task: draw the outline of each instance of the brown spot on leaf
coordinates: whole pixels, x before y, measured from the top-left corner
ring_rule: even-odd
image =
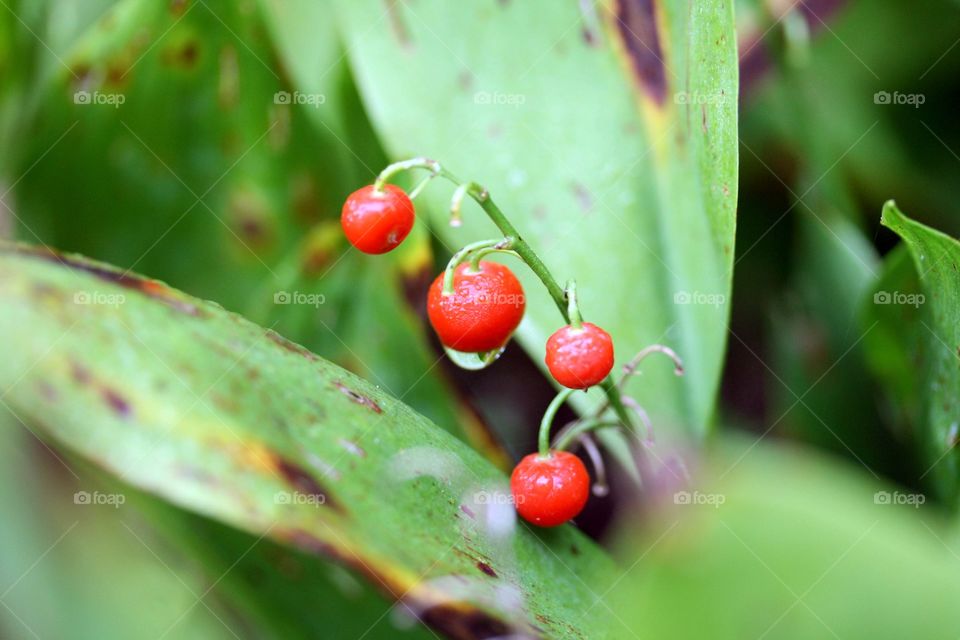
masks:
[[[487,563],[483,561],[477,561],[476,565],[479,570],[490,577],[497,578],[499,577],[496,571]]]
[[[617,0],[615,8],[616,26],[632,69],[641,88],[647,94],[659,105],[663,105],[666,99],[667,87],[666,70],[656,20],[655,0]]]
[[[266,334],[267,338],[289,351],[297,354],[312,361],[316,361],[320,358],[304,347],[291,341],[272,330],[267,329]]]
[[[576,200],[582,210],[586,213],[592,211],[594,203],[592,195],[588,189],[579,182],[575,182],[572,187]]]
[[[42,380],[37,383],[37,389],[43,399],[49,402],[55,402],[59,396],[57,391],[49,382]]]
[[[101,391],[101,395],[110,408],[121,418],[128,418],[132,411],[130,405],[118,392],[108,387],[104,387]]]
[[[419,616],[423,622],[448,637],[467,640],[484,638],[505,637],[520,639],[528,636],[519,635],[504,621],[488,613],[457,603],[441,603],[427,609]]]
[[[399,0],[385,0],[387,7],[387,12],[391,29],[400,46],[405,49],[412,49],[412,42],[405,22],[400,12],[400,8],[404,4]]]
[[[86,385],[90,383],[92,379],[90,372],[83,365],[71,361],[70,366],[71,375],[75,382],[81,385]]]
[[[45,247],[34,247],[23,245],[17,245],[10,247],[3,247],[0,251],[8,252],[49,261],[90,274],[102,280],[146,295],[159,301],[176,310],[195,316],[201,315],[200,309],[180,294],[163,283],[98,263],[86,260],[74,255],[61,254]]]
[[[161,59],[166,65],[182,68],[186,70],[192,70],[196,65],[200,56],[200,49],[199,44],[196,40],[188,39],[164,50]]]
[[[374,400],[351,389],[346,386],[339,381],[335,381],[333,384],[339,391],[356,403],[365,406],[369,408],[378,414],[382,413],[382,409]]]
[[[289,460],[277,457],[276,462],[276,468],[295,492],[313,497],[317,503],[324,505],[342,513],[343,509],[339,503],[333,500],[323,486],[308,472],[297,464]]]

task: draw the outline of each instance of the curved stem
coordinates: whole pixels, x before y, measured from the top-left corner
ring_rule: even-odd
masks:
[[[373,185],[375,193],[382,193],[385,184],[395,175],[404,171],[415,169],[429,169],[434,176],[440,175],[442,169],[441,165],[437,162],[428,158],[420,157],[393,163],[384,168],[374,181]]]
[[[558,410],[575,390],[573,389],[564,389],[550,403],[542,418],[538,436],[538,443],[539,455],[542,457],[549,457],[550,451],[550,432],[553,420]]]
[[[588,419],[578,423],[564,433],[559,436],[553,446],[554,450],[565,450],[577,439],[581,436],[589,432],[602,428],[615,427],[619,427],[623,426],[619,421],[615,421],[596,419]]]
[[[570,280],[567,285],[566,291],[567,305],[567,315],[569,319],[570,326],[576,329],[581,329],[583,321],[579,308],[577,297],[575,280]]]
[[[563,288],[557,282],[545,264],[493,201],[485,188],[474,182],[464,182],[437,162],[428,158],[421,157],[395,163],[384,169],[374,184],[376,188],[398,172],[410,169],[426,169],[438,176],[446,179],[457,187],[452,204],[452,212],[455,218],[459,215],[459,209],[466,195],[471,196],[503,234],[512,239],[511,247],[528,266],[544,285],[567,324],[571,321],[568,306],[568,301]],[[633,418],[622,402],[619,388],[610,375],[599,385],[608,398],[608,403],[620,422],[631,431],[635,429]],[[639,467],[642,478],[644,471],[644,462],[640,460]],[[452,272],[448,273],[450,286],[452,292]],[[446,275],[444,290],[447,291]]]
[[[518,257],[520,257],[514,250],[507,248],[499,248],[495,246],[492,247],[481,249],[474,252],[470,259],[471,263],[471,268],[475,270],[479,269],[479,262],[488,255],[495,253],[504,253]]]
[[[480,241],[466,245],[451,257],[445,270],[442,293],[446,295],[452,294],[454,290],[454,277],[456,268],[474,252],[479,250],[503,246],[504,248],[509,245],[511,238],[500,238],[498,239]]]
[[[625,382],[629,377],[635,373],[639,365],[645,358],[654,353],[660,353],[666,356],[672,360],[674,364],[674,372],[676,376],[682,376],[685,372],[682,361],[676,353],[670,348],[664,345],[656,344],[646,347],[636,354],[623,368],[623,375],[617,386],[622,389]]]

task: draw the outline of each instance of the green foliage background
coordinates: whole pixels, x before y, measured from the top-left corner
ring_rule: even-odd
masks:
[[[135,291],[4,248],[0,258],[0,423],[0,635],[13,638],[116,637],[488,637],[507,630],[549,637],[952,637],[957,624],[958,360],[958,245],[954,195],[960,148],[952,97],[960,64],[956,3],[838,2],[782,4],[757,0],[564,2],[311,0],[2,0],[0,13],[0,232],[3,237],[82,254],[150,277],[223,308],[170,293],[210,315],[201,328]],[[399,251],[374,259],[347,249],[336,224],[341,201],[389,161],[414,155],[434,156],[456,173],[483,183],[561,280],[577,277],[588,317],[612,331],[621,363],[648,343],[668,343],[684,358],[688,375],[677,379],[668,363],[651,360],[627,389],[650,413],[665,474],[682,459],[694,479],[687,492],[634,508],[626,443],[607,436],[608,463],[620,469],[613,495],[581,522],[600,544],[569,528],[543,533],[518,526],[503,545],[482,529],[463,547],[462,486],[428,476],[389,489],[395,456],[429,445],[428,468],[464,465],[491,487],[501,487],[511,458],[528,451],[543,389],[541,346],[560,320],[534,278],[522,272],[530,311],[505,359],[467,385],[439,361],[419,304],[425,284],[456,247],[494,232],[475,208],[459,230],[445,225],[448,189],[433,183],[418,201],[418,225]],[[308,469],[350,513],[280,508],[270,499],[280,487],[262,463],[277,456]],[[150,411],[130,424],[68,379],[70,357]],[[354,381],[388,410],[389,436],[358,406],[343,405],[334,385]],[[128,296],[121,307],[69,305],[73,294],[91,290]],[[323,462],[355,436],[368,455],[357,468]],[[333,416],[323,437],[304,431],[313,401]],[[76,491],[125,495],[121,507],[76,504]],[[262,331],[268,328],[323,357],[308,363]],[[497,375],[532,388],[522,402],[505,402]],[[281,292],[320,295],[322,305],[275,304]],[[122,104],[86,104],[76,96],[121,96]],[[239,378],[250,348],[259,382]],[[163,451],[129,467],[148,442]],[[449,576],[467,576],[470,588],[452,588]],[[425,616],[431,628],[411,623],[410,609]],[[48,407],[48,386],[64,404]]]

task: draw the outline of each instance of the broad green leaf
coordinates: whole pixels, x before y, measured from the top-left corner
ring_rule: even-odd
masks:
[[[44,638],[111,637],[157,639],[181,616],[174,637],[224,639],[235,637],[216,618],[225,614],[211,598],[210,609],[193,604],[207,587],[198,573],[168,559],[179,571],[163,565],[137,536],[145,535],[127,507],[114,504],[77,504],[75,491],[106,493],[101,485],[77,484],[72,474],[80,469],[53,455],[16,422],[5,406],[0,405],[0,508],[5,526],[0,531],[0,637],[11,640]]]
[[[94,17],[76,20],[75,31],[52,40],[56,58],[43,48],[35,55],[51,69],[32,83],[32,114],[8,146],[22,151],[6,179],[18,185],[11,199],[17,238],[90,253],[122,267],[146,270],[183,289],[214,300],[229,309],[244,312],[354,372],[375,380],[438,423],[495,457],[504,458],[483,424],[460,404],[441,375],[422,328],[402,298],[402,277],[430,261],[423,229],[405,243],[403,255],[361,261],[344,240],[335,220],[345,194],[373,174],[366,166],[383,163],[383,152],[355,117],[345,124],[340,116],[355,113],[356,100],[332,26],[308,42],[316,50],[293,66],[298,78],[307,64],[329,70],[309,90],[317,104],[275,104],[278,92],[290,92],[274,59],[274,45],[290,60],[295,50],[306,46],[302,37],[270,41],[260,12],[228,4],[198,3],[179,5],[128,0],[92,12]],[[74,103],[76,91],[123,97],[120,106]],[[295,17],[273,4],[277,20],[286,25]],[[41,23],[54,6],[37,6]]]
[[[957,311],[960,306],[960,244],[955,239],[908,218],[890,200],[883,208],[882,223],[900,236],[908,248],[919,280],[922,297],[910,296],[905,292],[888,292],[890,304],[912,304],[921,311],[913,324],[902,327],[903,340],[911,340],[910,336],[919,334],[922,366],[912,369],[920,380],[921,398],[919,433],[922,462],[924,469],[922,477],[942,499],[955,506],[960,490],[960,456],[955,449],[960,436],[960,408],[957,403],[960,386],[960,325],[957,321]]]
[[[176,507],[117,482],[107,485],[126,496],[125,508],[144,516],[146,523],[138,534],[144,546],[160,556],[157,564],[169,564],[163,571],[183,567],[177,574],[203,575],[213,587],[204,599],[224,610],[219,614],[224,626],[242,637],[331,638],[354,640],[359,637],[378,639],[404,638],[409,640],[434,637],[422,626],[411,626],[392,609],[393,605],[355,574],[315,556],[238,530]],[[173,637],[179,637],[182,624],[189,621],[186,616],[179,620],[174,615],[165,626]],[[203,610],[203,605],[197,604],[194,609]]]
[[[471,449],[379,389],[272,332],[162,285],[75,257],[64,257],[41,250],[6,247],[0,257],[0,334],[4,336],[0,384],[10,405],[29,423],[133,485],[159,495],[176,504],[234,526],[308,551],[332,556],[352,566],[434,628],[456,636],[541,632],[551,637],[580,637],[598,621],[580,617],[598,587],[611,581],[615,570],[607,557],[571,526],[536,533],[517,521],[503,474]]]
[[[451,3],[433,0],[413,4],[350,0],[336,3],[339,22],[364,103],[392,158],[423,155],[435,158],[460,177],[481,182],[561,281],[577,278],[585,316],[609,329],[615,340],[620,364],[649,343],[667,343],[687,361],[687,376],[676,378],[669,363],[651,362],[629,388],[664,432],[698,436],[706,432],[712,415],[726,337],[737,186],[736,53],[731,1],[645,3],[625,0],[611,3],[508,2]],[[450,250],[497,233],[478,208],[466,208],[464,227],[454,230],[445,224],[452,188],[436,182],[425,191],[426,212],[440,241]],[[542,362],[545,340],[560,325],[560,317],[543,288],[528,271],[517,268],[529,300],[518,338],[535,361]]]
[[[956,535],[925,504],[925,497],[878,481],[807,451],[728,441],[712,455],[694,489],[674,496],[670,504],[645,520],[642,538],[632,532],[622,537],[622,561],[630,568],[609,600],[635,634],[638,640],[663,638],[770,639],[842,638],[853,640],[897,640],[904,637],[951,638],[960,621],[956,602],[960,595]]]

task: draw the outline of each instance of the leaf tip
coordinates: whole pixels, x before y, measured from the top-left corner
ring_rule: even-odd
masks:
[[[881,217],[881,224],[889,228],[893,228],[893,226],[896,222],[904,217],[898,208],[894,199],[889,199],[883,205]]]

